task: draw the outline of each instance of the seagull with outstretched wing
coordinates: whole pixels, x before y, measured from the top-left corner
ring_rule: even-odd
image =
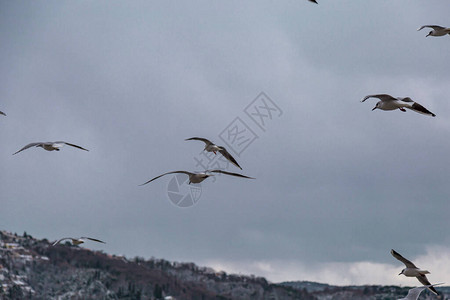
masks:
[[[83,237],[77,238],[65,237],[67,238],[62,238],[54,242],[52,245],[53,246],[57,245],[59,243],[64,240],[71,240],[73,245],[75,245],[76,246],[85,242],[85,240],[89,240],[97,242],[106,244],[106,243],[100,240],[88,237]]]
[[[196,137],[192,137],[185,140],[196,140],[201,141],[205,143],[205,146],[204,151],[216,153],[216,152],[220,152],[223,156],[224,157],[234,165],[242,170],[240,166],[230,153],[223,146],[219,146],[215,144],[209,140],[205,138]]]
[[[55,142],[39,142],[31,143],[25,146],[13,154],[14,155],[22,151],[32,147],[40,147],[48,151],[60,151],[60,150],[64,145],[68,145],[82,150],[89,151],[89,150],[77,145],[62,141],[57,141]]]
[[[428,280],[425,274],[429,274],[430,272],[426,270],[422,270],[418,268],[410,261],[402,256],[397,252],[395,250],[391,249],[391,253],[393,257],[402,262],[405,264],[406,268],[403,269],[399,275],[403,274],[404,275],[408,277],[416,277],[422,284],[426,286],[431,286],[427,288],[435,294],[438,295],[438,293]]]
[[[425,28],[432,28],[433,30],[429,32],[426,36],[426,37],[431,36],[435,36],[435,37],[439,36],[443,36],[447,34],[449,34],[450,36],[450,28],[448,28],[436,25],[424,25],[417,29],[419,31]]]
[[[370,98],[376,98],[380,100],[372,110],[379,109],[387,111],[394,110],[398,109],[404,112],[406,112],[405,108],[409,109],[422,114],[429,115],[435,117],[436,115],[428,110],[424,107],[410,98],[408,97],[398,97],[396,98],[390,95],[386,94],[375,94],[373,95],[369,95],[365,97],[360,101],[363,102]]]
[[[185,174],[189,176],[189,184],[194,183],[200,183],[204,180],[209,177],[214,176],[213,174],[207,174],[210,173],[220,173],[232,176],[240,177],[243,178],[254,179],[256,178],[249,177],[241,174],[228,172],[220,170],[211,170],[209,171],[201,172],[197,173],[185,171],[176,171],[168,172],[153,178],[142,184],[139,186],[145,185],[165,175],[178,173]]]
[[[422,291],[426,289],[434,286],[444,284],[442,283],[437,283],[439,284],[428,285],[420,287],[416,287],[409,290],[407,295],[405,298],[397,299],[400,300],[417,300]]]

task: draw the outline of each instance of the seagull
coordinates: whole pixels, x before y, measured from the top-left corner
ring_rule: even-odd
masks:
[[[317,4],[319,3],[315,0],[309,0],[309,1]]]
[[[433,286],[442,284],[444,283],[440,283],[438,284],[428,285],[420,287],[413,288],[409,290],[407,295],[405,298],[397,299],[400,300],[416,300],[420,297],[419,296],[424,289],[429,288]]]
[[[438,295],[438,293],[430,283],[427,278],[425,274],[429,274],[430,272],[426,270],[421,270],[415,266],[412,262],[403,257],[398,253],[395,250],[391,249],[391,254],[398,260],[404,263],[406,267],[407,268],[403,269],[399,275],[403,274],[404,275],[408,277],[416,277],[423,285],[428,286],[427,288],[432,292],[437,295]]]
[[[377,94],[373,95],[368,95],[361,100],[361,103],[370,98],[377,98],[382,101],[377,102],[375,107],[371,110],[379,109],[384,110],[393,110],[398,109],[404,112],[406,112],[405,108],[407,108],[422,114],[434,116],[435,118],[435,114],[429,111],[424,107],[418,103],[413,101],[410,97],[402,97],[404,98],[399,97],[395,98],[390,95],[386,94]]]
[[[447,34],[449,34],[450,36],[450,28],[446,28],[441,26],[433,25],[424,25],[417,29],[419,31],[426,27],[434,29],[425,36],[427,37],[431,35],[432,36],[443,36]]]
[[[189,184],[194,183],[200,183],[207,178],[215,175],[207,173],[220,173],[228,175],[234,176],[251,179],[255,179],[256,178],[249,177],[241,174],[228,172],[220,170],[209,170],[211,171],[206,170],[208,171],[197,173],[190,172],[184,171],[174,171],[165,173],[154,178],[140,185],[140,186],[145,185],[165,175],[179,173],[185,174],[189,176]]]
[[[4,112],[0,111],[0,115],[2,115],[6,116],[6,114]]]
[[[87,237],[83,237],[77,238],[66,237],[58,240],[51,245],[54,246],[64,240],[72,240],[72,244],[76,246],[85,242],[86,239],[97,242],[106,244],[106,243],[100,240],[92,238]]]
[[[203,138],[196,137],[192,137],[185,140],[197,140],[201,141],[205,143],[205,146],[204,151],[216,153],[217,151],[221,153],[224,157],[234,165],[242,170],[242,169],[235,159],[232,156],[224,147],[216,145],[207,139]]]
[[[68,145],[82,150],[88,151],[90,151],[86,149],[77,145],[76,145],[62,141],[57,141],[55,142],[39,142],[31,143],[25,146],[24,147],[13,154],[14,155],[22,151],[35,146],[36,147],[41,147],[46,150],[49,151],[54,151],[52,150],[59,151],[64,145]]]

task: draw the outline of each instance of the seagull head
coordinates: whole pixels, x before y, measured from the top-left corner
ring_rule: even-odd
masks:
[[[427,37],[433,34],[431,33],[434,31],[430,31],[426,36]]]
[[[400,272],[402,273],[397,274],[400,275],[404,274],[405,269],[404,269]]]
[[[372,110],[373,111],[376,109],[381,107],[381,101],[377,102],[375,106]]]

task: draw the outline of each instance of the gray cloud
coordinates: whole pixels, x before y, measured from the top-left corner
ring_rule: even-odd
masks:
[[[397,1],[331,1],[315,6],[305,1],[195,2],[92,2],[38,1],[32,3],[2,2],[0,12],[1,64],[0,109],[9,115],[0,120],[1,148],[1,199],[0,226],[5,229],[53,239],[68,235],[88,235],[107,241],[107,245],[91,245],[111,253],[161,257],[182,261],[209,262],[269,261],[292,262],[310,268],[323,263],[391,263],[390,248],[405,249],[414,256],[422,255],[429,244],[448,248],[450,240],[442,228],[448,227],[446,212],[449,191],[445,175],[450,171],[445,162],[450,146],[448,141],[450,108],[446,101],[448,86],[448,57],[445,51],[449,38],[428,38],[415,30],[421,25],[434,22],[445,25],[446,15],[441,2]],[[198,169],[193,158],[201,151],[202,145],[183,141],[190,136],[203,136],[220,143],[218,135],[236,116],[245,117],[243,110],[263,90],[283,109],[283,115],[271,122],[266,132],[254,127],[259,137],[238,159],[244,174],[258,178],[252,181],[221,177],[216,182],[204,181],[201,202],[189,209],[178,209],[166,197],[167,177],[142,187],[136,186],[165,171]],[[366,94],[389,93],[396,96],[409,96],[438,115],[431,119],[415,113],[371,111],[376,101],[359,102]],[[57,153],[31,148],[15,156],[10,155],[30,141],[65,140],[88,148],[88,154],[68,147]],[[366,281],[376,283],[377,277]]]

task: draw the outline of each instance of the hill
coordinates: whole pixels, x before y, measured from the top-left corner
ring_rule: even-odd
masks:
[[[192,263],[182,263],[153,258],[147,260],[138,257],[131,259],[121,256],[110,255],[99,251],[94,251],[67,243],[53,246],[46,239],[38,240],[25,233],[21,236],[0,230],[0,299],[168,299],[195,300],[224,299],[270,299],[279,300],[300,299],[309,300],[342,299],[398,299],[407,294],[407,288],[375,286],[347,287],[339,287],[305,281],[274,284],[261,277],[229,274],[206,267],[200,267]],[[421,299],[435,299],[426,290]]]

